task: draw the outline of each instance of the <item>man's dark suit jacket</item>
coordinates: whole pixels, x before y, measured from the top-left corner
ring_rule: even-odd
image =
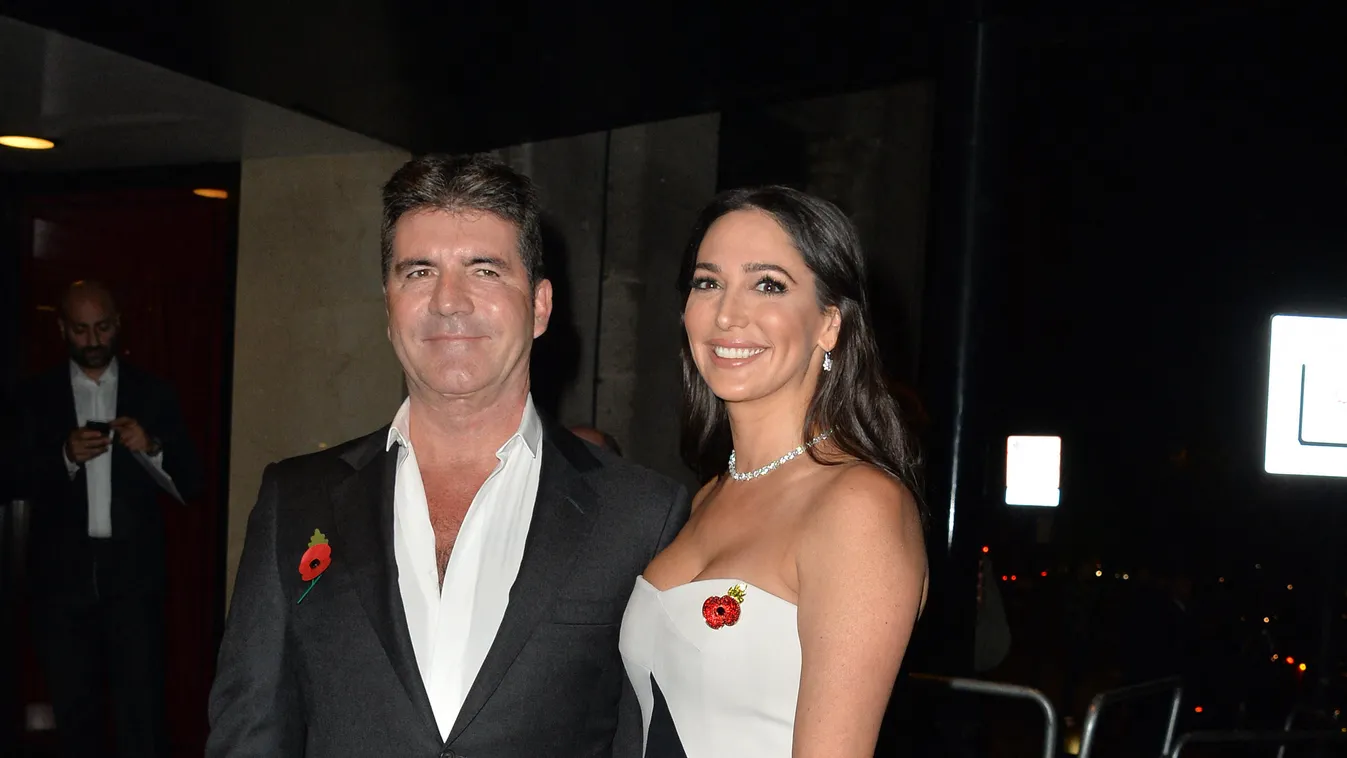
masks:
[[[687,521],[689,502],[684,487],[585,443],[546,420],[538,494],[522,561],[501,626],[446,742],[442,740],[417,666],[399,590],[392,540],[397,447],[385,452],[387,429],[332,449],[268,466],[251,516],[210,703],[211,733],[206,751],[209,758],[269,758],[361,756],[500,758],[640,756],[640,714],[617,651],[620,622],[636,577]],[[299,562],[316,528],[331,544],[331,564],[301,604],[297,602],[307,586],[299,574]]]
[[[22,495],[33,501],[29,554],[31,590],[36,598],[57,602],[66,594],[86,594],[93,589],[93,556],[88,535],[88,503],[86,474],[82,466],[72,479],[61,454],[70,433],[78,424],[68,361],[28,382],[18,397],[18,479]],[[131,453],[115,441],[111,448],[111,509],[112,537],[104,543],[97,581],[103,589],[141,591],[161,589],[166,575],[164,524],[158,495],[163,491]],[[134,417],[150,437],[159,438],[163,453],[162,465],[185,500],[198,495],[203,474],[182,418],[176,394],[170,385],[119,358],[116,408],[118,416]]]

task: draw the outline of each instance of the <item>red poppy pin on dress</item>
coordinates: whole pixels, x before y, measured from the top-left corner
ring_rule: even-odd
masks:
[[[331,563],[331,548],[327,539],[320,530],[316,529],[300,562],[299,569],[302,580],[309,582],[308,586],[297,601],[297,605],[304,600]]]
[[[746,584],[736,584],[729,589],[725,595],[708,597],[703,605],[703,616],[709,628],[717,630],[723,627],[735,625],[741,616],[741,604],[745,601],[746,591]]]

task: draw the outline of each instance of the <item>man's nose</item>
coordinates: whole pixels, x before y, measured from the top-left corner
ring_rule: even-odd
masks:
[[[449,275],[439,277],[431,303],[431,310],[438,315],[447,315],[471,313],[473,309],[473,304],[467,283],[461,275]]]

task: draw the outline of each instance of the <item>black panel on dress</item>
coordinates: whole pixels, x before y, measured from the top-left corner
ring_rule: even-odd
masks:
[[[685,751],[664,697],[653,675],[650,678],[653,694],[653,710],[647,736],[645,758],[688,758]]]

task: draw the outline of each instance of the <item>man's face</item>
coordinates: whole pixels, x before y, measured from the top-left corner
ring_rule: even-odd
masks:
[[[543,279],[533,288],[518,251],[518,231],[513,224],[490,213],[451,213],[439,211],[420,211],[405,215],[395,224],[391,267],[385,285],[389,337],[412,388],[447,398],[465,398],[493,393],[505,387],[527,387],[529,359],[533,339],[545,332],[551,312],[551,283]]]
[[[76,294],[70,298],[60,322],[60,328],[71,358],[78,365],[87,369],[105,369],[116,355],[120,323],[118,315],[107,298],[94,294]]]

